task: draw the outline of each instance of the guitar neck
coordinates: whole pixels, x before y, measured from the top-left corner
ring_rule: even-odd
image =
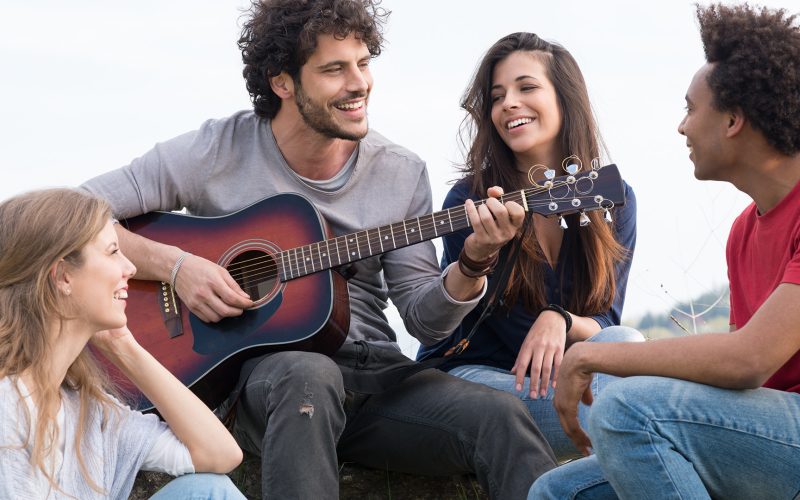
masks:
[[[280,281],[287,281],[314,273],[348,264],[393,250],[436,238],[470,227],[470,222],[464,205],[375,228],[364,230],[299,247],[283,251],[276,255]],[[514,201],[521,204],[527,211],[524,189],[498,197],[500,202]],[[476,201],[476,207],[484,204],[486,200]]]
[[[284,282],[329,269],[341,266],[400,248],[449,234],[470,227],[466,207],[462,205],[430,214],[375,228],[364,230],[276,253],[275,258],[278,279]],[[610,164],[603,167],[579,174],[553,178],[542,185],[535,183],[533,187],[513,192],[499,197],[501,203],[513,201],[521,205],[526,212],[532,211],[547,216],[596,210],[607,210],[625,203],[624,187],[616,165]],[[476,207],[485,204],[487,200],[476,201]]]

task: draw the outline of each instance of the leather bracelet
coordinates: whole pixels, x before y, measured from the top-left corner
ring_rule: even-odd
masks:
[[[542,312],[546,310],[557,312],[564,318],[566,326],[565,333],[567,333],[570,331],[572,324],[572,318],[570,314],[564,308],[559,305],[555,304],[549,304],[542,308]]]
[[[476,279],[489,274],[493,270],[497,263],[499,253],[496,252],[494,255],[487,259],[482,261],[475,261],[468,257],[463,248],[461,249],[458,260],[459,271],[467,277]]]

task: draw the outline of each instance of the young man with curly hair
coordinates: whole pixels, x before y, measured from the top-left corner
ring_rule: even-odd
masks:
[[[492,498],[521,498],[537,476],[555,466],[553,454],[518,398],[432,370],[419,371],[398,382],[376,383],[383,372],[414,371],[415,365],[399,351],[395,335],[382,311],[390,298],[398,308],[408,331],[426,345],[448,336],[483,295],[486,277],[465,274],[457,264],[440,273],[432,243],[426,242],[355,262],[349,285],[351,319],[346,342],[333,359],[317,353],[290,351],[269,354],[244,362],[236,394],[226,404],[235,408],[234,434],[244,449],[262,457],[262,490],[265,498],[335,499],[338,495],[338,460],[356,462],[377,468],[430,475],[474,473]],[[254,4],[239,41],[245,65],[244,75],[255,109],[205,123],[197,130],[162,143],[125,167],[90,180],[83,187],[108,199],[120,219],[158,210],[186,209],[193,215],[218,216],[233,213],[263,198],[285,192],[300,193],[313,202],[337,236],[432,213],[432,199],[425,165],[417,156],[367,128],[367,105],[373,82],[369,62],[382,51],[381,26],[387,14],[371,0],[263,0]],[[239,314],[254,304],[223,267],[177,248],[148,240],[120,228],[120,244],[136,263],[140,277],[174,283],[179,297],[201,320],[214,322]],[[476,233],[464,246],[471,260],[488,263],[521,226],[523,211],[520,205],[492,200],[477,209],[470,203],[466,208]]]
[[[566,353],[558,379],[555,402],[563,427],[581,450],[594,449],[595,455],[564,465],[542,476],[531,488],[529,498],[655,498],[793,499],[800,490],[800,274],[800,28],[796,18],[779,9],[714,5],[696,9],[707,62],[694,76],[686,94],[686,115],[677,129],[686,138],[697,179],[728,181],[754,200],[733,223],[727,246],[732,333],[702,334],[630,345],[596,344],[576,345]],[[577,407],[596,371],[626,377],[610,385],[592,405],[588,435],[578,424]]]

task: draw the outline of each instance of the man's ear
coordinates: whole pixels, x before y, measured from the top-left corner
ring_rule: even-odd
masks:
[[[728,122],[727,126],[726,137],[731,138],[739,134],[743,129],[747,121],[741,109],[737,107],[735,110],[728,112]]]
[[[294,96],[294,80],[285,72],[281,72],[280,74],[269,79],[270,86],[273,92],[281,99],[287,99]]]

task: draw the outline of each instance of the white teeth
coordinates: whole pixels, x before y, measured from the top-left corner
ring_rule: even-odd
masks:
[[[530,118],[519,118],[521,119],[514,120],[508,123],[507,127],[509,130],[523,124],[531,123],[533,120]]]
[[[126,290],[121,290],[114,294],[114,298],[115,300],[126,299],[128,298],[128,294]]]
[[[354,110],[363,107],[364,103],[364,101],[357,101],[359,102],[351,103],[345,103],[336,105],[337,108],[345,110]]]

